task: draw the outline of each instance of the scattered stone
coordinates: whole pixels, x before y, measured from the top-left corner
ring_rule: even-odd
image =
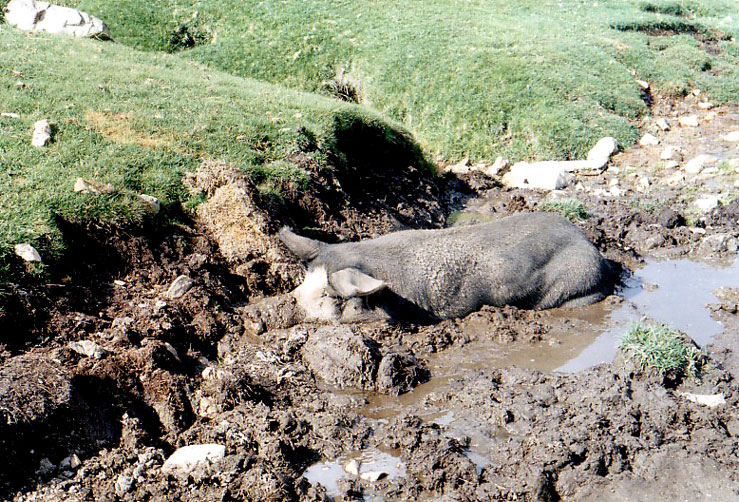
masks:
[[[716,163],[719,159],[713,155],[707,154],[701,154],[687,162],[685,166],[685,171],[689,174],[699,174],[703,169],[709,165]]]
[[[643,80],[637,79],[636,81],[642,90],[648,90],[650,86],[649,82]]]
[[[51,127],[48,120],[41,120],[34,123],[34,128],[32,140],[32,145],[38,147],[43,147],[48,145],[51,141]]]
[[[501,156],[498,156],[492,166],[488,166],[482,170],[483,173],[491,177],[501,175],[510,165],[509,161]]]
[[[542,162],[530,164],[526,162],[520,162],[513,165],[508,173],[505,174],[502,179],[504,185],[516,188],[534,188],[546,190],[557,190],[565,188],[568,184],[569,178],[567,169],[563,166],[564,162],[553,162]]]
[[[193,471],[198,465],[214,463],[225,457],[225,446],[217,444],[201,444],[188,446],[177,449],[165,462],[162,467],[162,471],[166,473],[180,473],[187,474]]]
[[[672,145],[667,145],[661,153],[660,158],[663,160],[682,160],[682,156],[680,152],[680,148]]]
[[[691,91],[691,94],[694,96],[699,96],[701,94],[701,90],[696,88]]]
[[[195,282],[190,278],[184,275],[180,275],[174,280],[168,289],[166,293],[166,297],[170,299],[175,299],[179,298],[183,296],[191,289]]]
[[[658,118],[656,121],[656,125],[663,131],[669,131],[671,128],[671,126],[667,119],[663,118]]]
[[[718,114],[714,111],[709,111],[704,117],[704,121],[709,122],[713,121],[714,120],[718,117]]]
[[[86,180],[82,178],[77,178],[74,187],[74,191],[79,193],[99,195],[104,194],[111,194],[115,192],[113,185],[109,183],[105,184],[94,180]]]
[[[460,174],[466,174],[470,172],[469,162],[469,158],[464,158],[463,160],[456,164],[446,167],[445,171],[448,172],[459,175]]]
[[[0,113],[0,117],[7,118],[15,119],[19,119],[20,117],[20,115],[16,113],[6,112],[2,112],[4,113]]]
[[[363,480],[371,482],[376,482],[388,476],[387,472],[381,471],[369,471],[361,474],[360,477]]]
[[[106,355],[106,351],[96,343],[90,340],[80,340],[82,341],[70,342],[69,345],[70,349],[79,354],[96,359],[101,359]]]
[[[355,459],[349,462],[345,465],[344,470],[348,473],[354,476],[359,476],[359,462]]]
[[[708,101],[704,101],[698,103],[699,108],[703,109],[708,110],[714,107],[713,103]]]
[[[718,206],[719,200],[719,196],[713,195],[706,195],[702,197],[697,199],[692,203],[697,207],[705,211],[709,211],[714,208]]]
[[[623,191],[618,185],[611,187],[609,191],[610,194],[615,197],[618,197],[622,195]]]
[[[667,207],[661,210],[657,217],[657,222],[661,225],[666,228],[671,229],[682,226],[686,224],[685,218],[678,212],[671,208]]]
[[[679,162],[675,160],[669,160],[665,165],[666,169],[670,169],[671,170],[676,168],[679,167]],[[679,175],[680,180],[684,179],[682,173],[677,173],[678,177]]]
[[[14,246],[15,254],[23,259],[27,262],[41,262],[42,258],[38,252],[31,244],[25,243],[17,244]]]
[[[47,458],[45,457],[40,460],[39,466],[36,473],[43,476],[48,474],[54,471],[57,467]]]
[[[692,116],[687,116],[679,118],[679,123],[681,127],[698,127],[699,125],[698,119],[696,115],[690,115]]]
[[[587,158],[588,161],[603,161],[604,166],[613,154],[618,150],[618,144],[616,139],[612,137],[604,137],[598,141],[594,147],[589,152]]]
[[[695,403],[710,407],[715,407],[726,404],[725,398],[723,393],[712,395],[707,395],[695,394],[687,392],[679,392],[679,395],[683,396],[688,400]]]
[[[716,167],[709,167],[707,168],[706,168],[701,171],[701,175],[714,175],[718,173],[720,168]]]
[[[102,20],[76,9],[54,5],[47,2],[32,0],[11,0],[4,10],[6,22],[12,26],[25,31],[43,32],[72,35],[78,37],[96,38],[106,40],[111,38],[109,28]]]
[[[720,137],[725,141],[730,142],[739,142],[739,130],[736,130]]]
[[[116,494],[120,497],[124,496],[126,493],[130,491],[133,486],[134,481],[133,478],[124,474],[120,474],[116,480],[115,485],[115,490]]]
[[[642,192],[647,192],[649,189],[651,183],[650,182],[648,178],[644,176],[640,176],[638,180],[637,185],[637,191]]]
[[[153,196],[145,194],[139,194],[138,197],[146,206],[149,212],[154,213],[158,213],[161,207],[159,199]]]
[[[724,233],[709,235],[703,238],[698,247],[698,253],[701,255],[710,255],[716,253],[727,252],[736,252],[737,246],[737,239],[730,234]]]
[[[638,143],[642,146],[654,146],[659,144],[659,139],[653,135],[649,133],[645,133],[642,137]]]

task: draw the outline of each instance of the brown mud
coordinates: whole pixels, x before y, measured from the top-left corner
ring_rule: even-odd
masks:
[[[654,98],[653,117],[668,117],[673,128],[657,133],[663,144],[620,152],[603,175],[580,178],[561,194],[507,189],[481,174],[435,176],[409,158],[373,171],[360,154],[334,169],[318,169],[307,146],[291,159],[309,173],[308,188],[288,183],[280,187],[281,201],[263,194],[248,177],[229,166],[207,162],[186,184],[207,200],[190,214],[175,214],[181,223],[173,230],[65,226],[70,251],[40,279],[16,263],[16,281],[3,286],[0,321],[0,443],[5,454],[0,462],[0,498],[19,501],[216,500],[654,500],[736,500],[739,495],[739,344],[739,284],[735,284],[739,209],[736,170],[729,163],[739,152],[720,136],[739,128],[739,107],[700,108],[701,95],[677,102]],[[606,256],[634,272],[619,292],[596,305],[580,309],[537,311],[487,307],[465,318],[425,324],[383,322],[337,326],[300,323],[288,292],[301,281],[304,270],[273,237],[281,225],[289,224],[323,240],[360,239],[402,228],[439,227],[463,213],[469,221],[536,209],[538,202],[550,197],[574,197],[584,203],[590,217],[576,222]],[[611,347],[608,355],[595,342],[618,334],[625,321],[647,315],[668,324],[678,318],[661,319],[648,301],[661,288],[677,295],[660,301],[686,311],[693,305],[715,325],[679,326],[707,350],[707,360],[697,378],[662,378],[633,366]],[[180,446],[210,443],[225,445],[225,457],[184,472],[163,469],[163,462]],[[667,142],[680,146],[685,161],[703,152],[721,158],[715,170],[681,178],[659,158]],[[675,287],[653,272],[656,258],[701,261],[675,267],[708,277],[703,298],[687,278]],[[689,400],[689,394],[722,395],[725,403],[712,408]],[[167,292],[171,283],[182,274],[194,282],[182,297]],[[677,118],[690,113],[699,116],[699,128],[679,128]],[[719,197],[715,207],[701,209],[694,201],[710,194]],[[592,348],[581,368],[566,365]]]

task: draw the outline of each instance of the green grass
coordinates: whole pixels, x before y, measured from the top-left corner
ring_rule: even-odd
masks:
[[[537,204],[537,208],[542,211],[554,212],[574,222],[578,220],[587,219],[588,215],[586,208],[582,202],[573,198],[561,198],[563,199],[549,200],[542,201]]]
[[[270,189],[270,178],[289,179],[304,187],[306,174],[289,162],[291,153],[307,148],[321,166],[327,166],[328,157],[338,166],[356,161],[356,143],[363,143],[362,162],[401,167],[425,165],[417,147],[403,129],[366,108],[249,79],[232,76],[168,54],[134,51],[122,45],[41,34],[27,35],[0,24],[0,45],[3,54],[0,69],[0,111],[20,114],[20,119],[0,118],[0,265],[15,243],[30,242],[40,247],[46,260],[63,250],[64,244],[57,220],[135,223],[147,217],[146,208],[135,196],[143,192],[160,198],[165,207],[189,199],[180,182],[183,174],[198,167],[204,159],[224,160],[251,173],[256,182]],[[113,184],[116,194],[99,196],[78,194],[72,190],[77,176]],[[30,146],[34,121],[46,118],[54,125],[53,143],[44,149]]]
[[[679,333],[665,325],[649,325],[641,323],[634,324],[621,341],[621,347],[628,357],[633,359],[643,370],[652,369],[662,376],[669,373],[694,377],[697,373],[701,355],[700,349],[688,344]]]
[[[414,134],[426,151],[450,162],[468,156],[472,161],[493,159],[500,154],[519,160],[535,158],[581,158],[600,137],[614,135],[623,146],[638,139],[632,120],[647,112],[635,78],[653,81],[658,87],[680,95],[695,86],[710,94],[715,103],[736,99],[739,92],[739,49],[729,38],[739,35],[739,18],[734,0],[674,1],[606,0],[595,2],[580,0],[435,0],[378,0],[371,2],[300,0],[175,0],[131,1],[80,0],[67,2],[99,15],[109,23],[116,41],[140,48],[171,50],[170,37],[184,26],[204,39],[180,55],[232,73],[318,93],[336,93],[337,73],[353,84],[353,92],[362,102],[399,121]],[[700,41],[710,39],[710,47]]]

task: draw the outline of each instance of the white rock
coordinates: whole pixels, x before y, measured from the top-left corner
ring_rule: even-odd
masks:
[[[566,188],[568,181],[568,172],[561,162],[542,162],[530,164],[526,162],[520,162],[513,165],[508,173],[503,176],[502,181],[506,186],[518,188],[535,188],[547,190],[556,190]]]
[[[588,152],[587,160],[592,161],[599,160],[603,160],[607,161],[618,149],[618,144],[616,139],[612,137],[604,137],[598,141],[592,149]]]
[[[96,343],[90,340],[80,340],[82,341],[70,342],[69,345],[70,349],[81,355],[82,355],[96,359],[101,359],[106,355],[106,351]]]
[[[361,474],[360,478],[366,481],[372,482],[376,482],[388,476],[387,472],[381,471],[369,471]]]
[[[706,168],[701,171],[701,175],[714,175],[718,173],[720,168],[716,167],[709,167],[707,168]]]
[[[701,172],[704,168],[712,164],[715,164],[719,159],[713,155],[707,154],[701,154],[692,159],[686,163],[685,167],[685,171],[689,174],[697,174]]]
[[[153,196],[145,194],[139,194],[138,197],[146,206],[149,211],[153,213],[158,213],[161,207],[159,199]]]
[[[499,175],[510,165],[508,160],[502,157],[503,156],[498,156],[492,166],[488,166],[481,171],[488,176],[495,176]]]
[[[696,394],[685,392],[679,393],[688,400],[692,402],[710,407],[715,407],[726,404],[725,398],[723,393],[712,395],[708,395]]]
[[[355,459],[349,462],[344,466],[344,470],[348,473],[354,476],[358,476],[359,474],[359,462]]]
[[[692,116],[687,116],[679,118],[679,123],[681,127],[698,127],[699,125],[698,119],[696,115],[690,115]]]
[[[611,187],[609,191],[610,194],[615,197],[619,197],[623,192],[623,191],[618,185]]]
[[[663,118],[658,118],[656,121],[656,125],[663,131],[669,131],[671,128],[671,126],[667,119]]]
[[[19,119],[20,117],[20,115],[16,113],[8,112],[2,112],[4,113],[0,113],[0,117],[7,118],[15,119]]]
[[[724,141],[731,142],[739,142],[739,130],[734,130],[736,131],[729,132],[728,134],[721,136],[721,137]]]
[[[712,102],[704,101],[698,103],[699,108],[708,110],[709,109],[713,108],[713,106],[714,106]]]
[[[637,81],[636,81],[642,90],[648,90],[650,86],[649,82],[642,80],[637,79]]]
[[[174,280],[166,292],[166,296],[171,299],[175,299],[179,298],[183,296],[193,287],[194,281],[190,278],[184,275],[180,275]]]
[[[466,174],[470,172],[470,168],[468,164],[469,162],[469,158],[465,158],[458,163],[447,167],[446,167],[445,171],[450,172],[454,174]]]
[[[671,170],[676,168],[679,166],[679,162],[675,160],[669,160],[665,165],[666,169],[670,169]],[[680,173],[680,175],[682,179],[682,175]]]
[[[48,120],[41,120],[34,123],[34,128],[32,140],[32,145],[38,147],[42,147],[46,146],[50,143],[51,139],[51,127]]]
[[[203,464],[213,463],[225,457],[225,446],[217,444],[201,444],[199,445],[192,445],[180,448],[173,453],[164,463],[161,470],[166,473],[171,473],[178,472],[186,474],[194,470],[198,465]]]
[[[16,255],[22,258],[27,262],[41,262],[42,258],[36,249],[31,245],[27,243],[22,243],[20,244],[16,244],[14,248]]]
[[[667,145],[661,153],[660,158],[663,160],[681,160],[682,156],[680,152],[680,148],[676,147],[672,145]]]
[[[720,199],[719,196],[713,195],[705,195],[693,201],[693,205],[705,211],[710,211],[717,206]]]
[[[110,39],[110,31],[103,21],[84,12],[71,8],[51,4],[47,2],[32,0],[11,0],[4,9],[6,22],[11,25],[25,31],[45,32],[70,35],[80,37],[87,37],[105,39]]]
[[[645,133],[642,137],[638,143],[642,146],[654,146],[658,144],[659,144],[659,139],[653,135],[649,133]]]
[[[714,120],[718,117],[718,114],[714,111],[709,111],[704,117],[704,121],[709,122],[713,121]]]
[[[133,478],[124,474],[120,474],[117,478],[115,484],[115,491],[118,496],[121,497],[131,490],[134,482]]]
[[[650,182],[648,178],[646,177],[641,177],[638,179],[637,186],[637,191],[642,192],[646,192],[648,191],[650,186]]]
[[[89,194],[112,194],[115,190],[113,185],[108,183],[106,184],[93,180],[86,180],[82,178],[77,178],[74,187],[74,192]]]
[[[614,178],[609,181],[609,186],[615,186],[619,185],[619,180],[616,178]]]

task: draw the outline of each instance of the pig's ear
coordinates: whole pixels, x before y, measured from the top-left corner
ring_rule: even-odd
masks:
[[[355,268],[346,268],[333,273],[329,277],[329,281],[331,285],[342,298],[349,298],[357,296],[367,296],[383,289],[388,285],[383,281],[377,279],[362,272]]]
[[[320,247],[322,243],[318,241],[297,235],[288,227],[284,227],[278,232],[278,237],[285,245],[288,249],[303,261],[309,261],[314,259],[318,255]]]

